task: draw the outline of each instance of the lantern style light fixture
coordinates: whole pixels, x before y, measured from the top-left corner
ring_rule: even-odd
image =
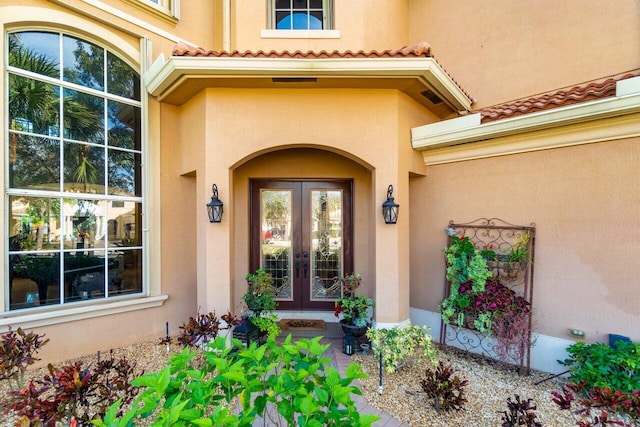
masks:
[[[387,192],[387,200],[383,203],[382,208],[382,213],[386,224],[396,224],[397,222],[399,206],[394,200],[393,193],[393,186],[389,184]]]
[[[222,218],[223,210],[223,203],[218,197],[218,192],[217,185],[213,183],[212,190],[213,194],[210,202],[206,205],[208,213],[210,223],[220,223]]]
[[[346,334],[343,338],[342,346],[342,350],[344,354],[349,355],[353,355],[355,352],[355,347],[356,341],[354,336],[350,334]]]

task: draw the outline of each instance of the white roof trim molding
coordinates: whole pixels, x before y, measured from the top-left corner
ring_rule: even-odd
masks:
[[[324,58],[320,59],[294,58],[201,57],[179,57],[173,56],[168,59],[158,58],[144,76],[149,94],[161,100],[177,90],[182,82],[193,79],[217,79],[298,78],[351,79],[355,78],[368,79],[379,79],[416,80],[424,86],[424,90],[431,89],[455,111],[470,111],[472,101],[458,85],[441,67],[433,58]]]
[[[517,153],[606,140],[640,136],[640,124],[635,116],[629,121],[629,115],[638,115],[640,111],[640,77],[634,77],[616,82],[616,96],[550,109],[481,124],[481,114],[474,114],[412,128],[412,145],[415,150],[422,151],[427,165]],[[602,128],[601,119],[619,118],[615,121],[625,122],[627,126],[618,126],[615,132],[607,131],[599,137],[594,136],[581,139],[572,132],[566,132],[566,128],[581,124],[584,131],[586,122],[598,123],[597,127]],[[554,135],[550,143],[540,143],[541,132],[546,136]],[[561,133],[565,137],[558,137]]]

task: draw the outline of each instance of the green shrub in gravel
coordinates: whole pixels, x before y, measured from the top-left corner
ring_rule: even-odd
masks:
[[[567,351],[570,357],[560,363],[570,367],[569,382],[575,384],[583,382],[587,388],[596,387],[605,387],[622,392],[629,393],[634,390],[640,390],[640,345],[627,341],[617,341],[613,347],[601,343],[589,344],[578,342],[568,347]]]
[[[253,343],[246,348],[235,338],[232,346],[227,346],[224,339],[220,336],[201,353],[186,349],[172,357],[167,367],[159,372],[147,374],[134,380],[132,384],[143,389],[127,412],[119,415],[120,407],[114,404],[102,420],[94,420],[93,424],[101,427],[130,426],[137,425],[136,420],[147,419],[152,426],[249,426],[260,417],[268,419],[271,425],[302,426],[369,426],[380,417],[358,413],[351,395],[361,395],[361,391],[351,383],[366,376],[358,365],[352,364],[347,368],[344,379],[329,363],[331,359],[322,356],[329,346],[320,344],[320,337],[293,342],[289,335],[280,346],[272,337],[262,347]],[[203,355],[205,363],[194,363],[196,355]]]

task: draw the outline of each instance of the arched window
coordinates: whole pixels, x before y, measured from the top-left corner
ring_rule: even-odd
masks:
[[[143,244],[140,233],[130,233],[127,238],[111,231],[108,226],[122,217],[128,218],[136,230],[141,230],[143,208],[141,162],[142,154],[140,77],[132,67],[113,53],[92,42],[65,33],[44,31],[21,31],[8,33],[7,94],[7,180],[8,217],[5,223],[9,240],[8,266],[9,270],[7,310],[93,301],[141,293],[143,289]],[[118,287],[108,286],[118,282]]]

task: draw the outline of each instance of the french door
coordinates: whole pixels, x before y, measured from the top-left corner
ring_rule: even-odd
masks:
[[[278,290],[278,309],[293,310],[332,310],[336,299],[341,296],[337,280],[340,276],[352,273],[352,181],[313,181],[251,180],[251,271],[261,268],[273,276]]]

